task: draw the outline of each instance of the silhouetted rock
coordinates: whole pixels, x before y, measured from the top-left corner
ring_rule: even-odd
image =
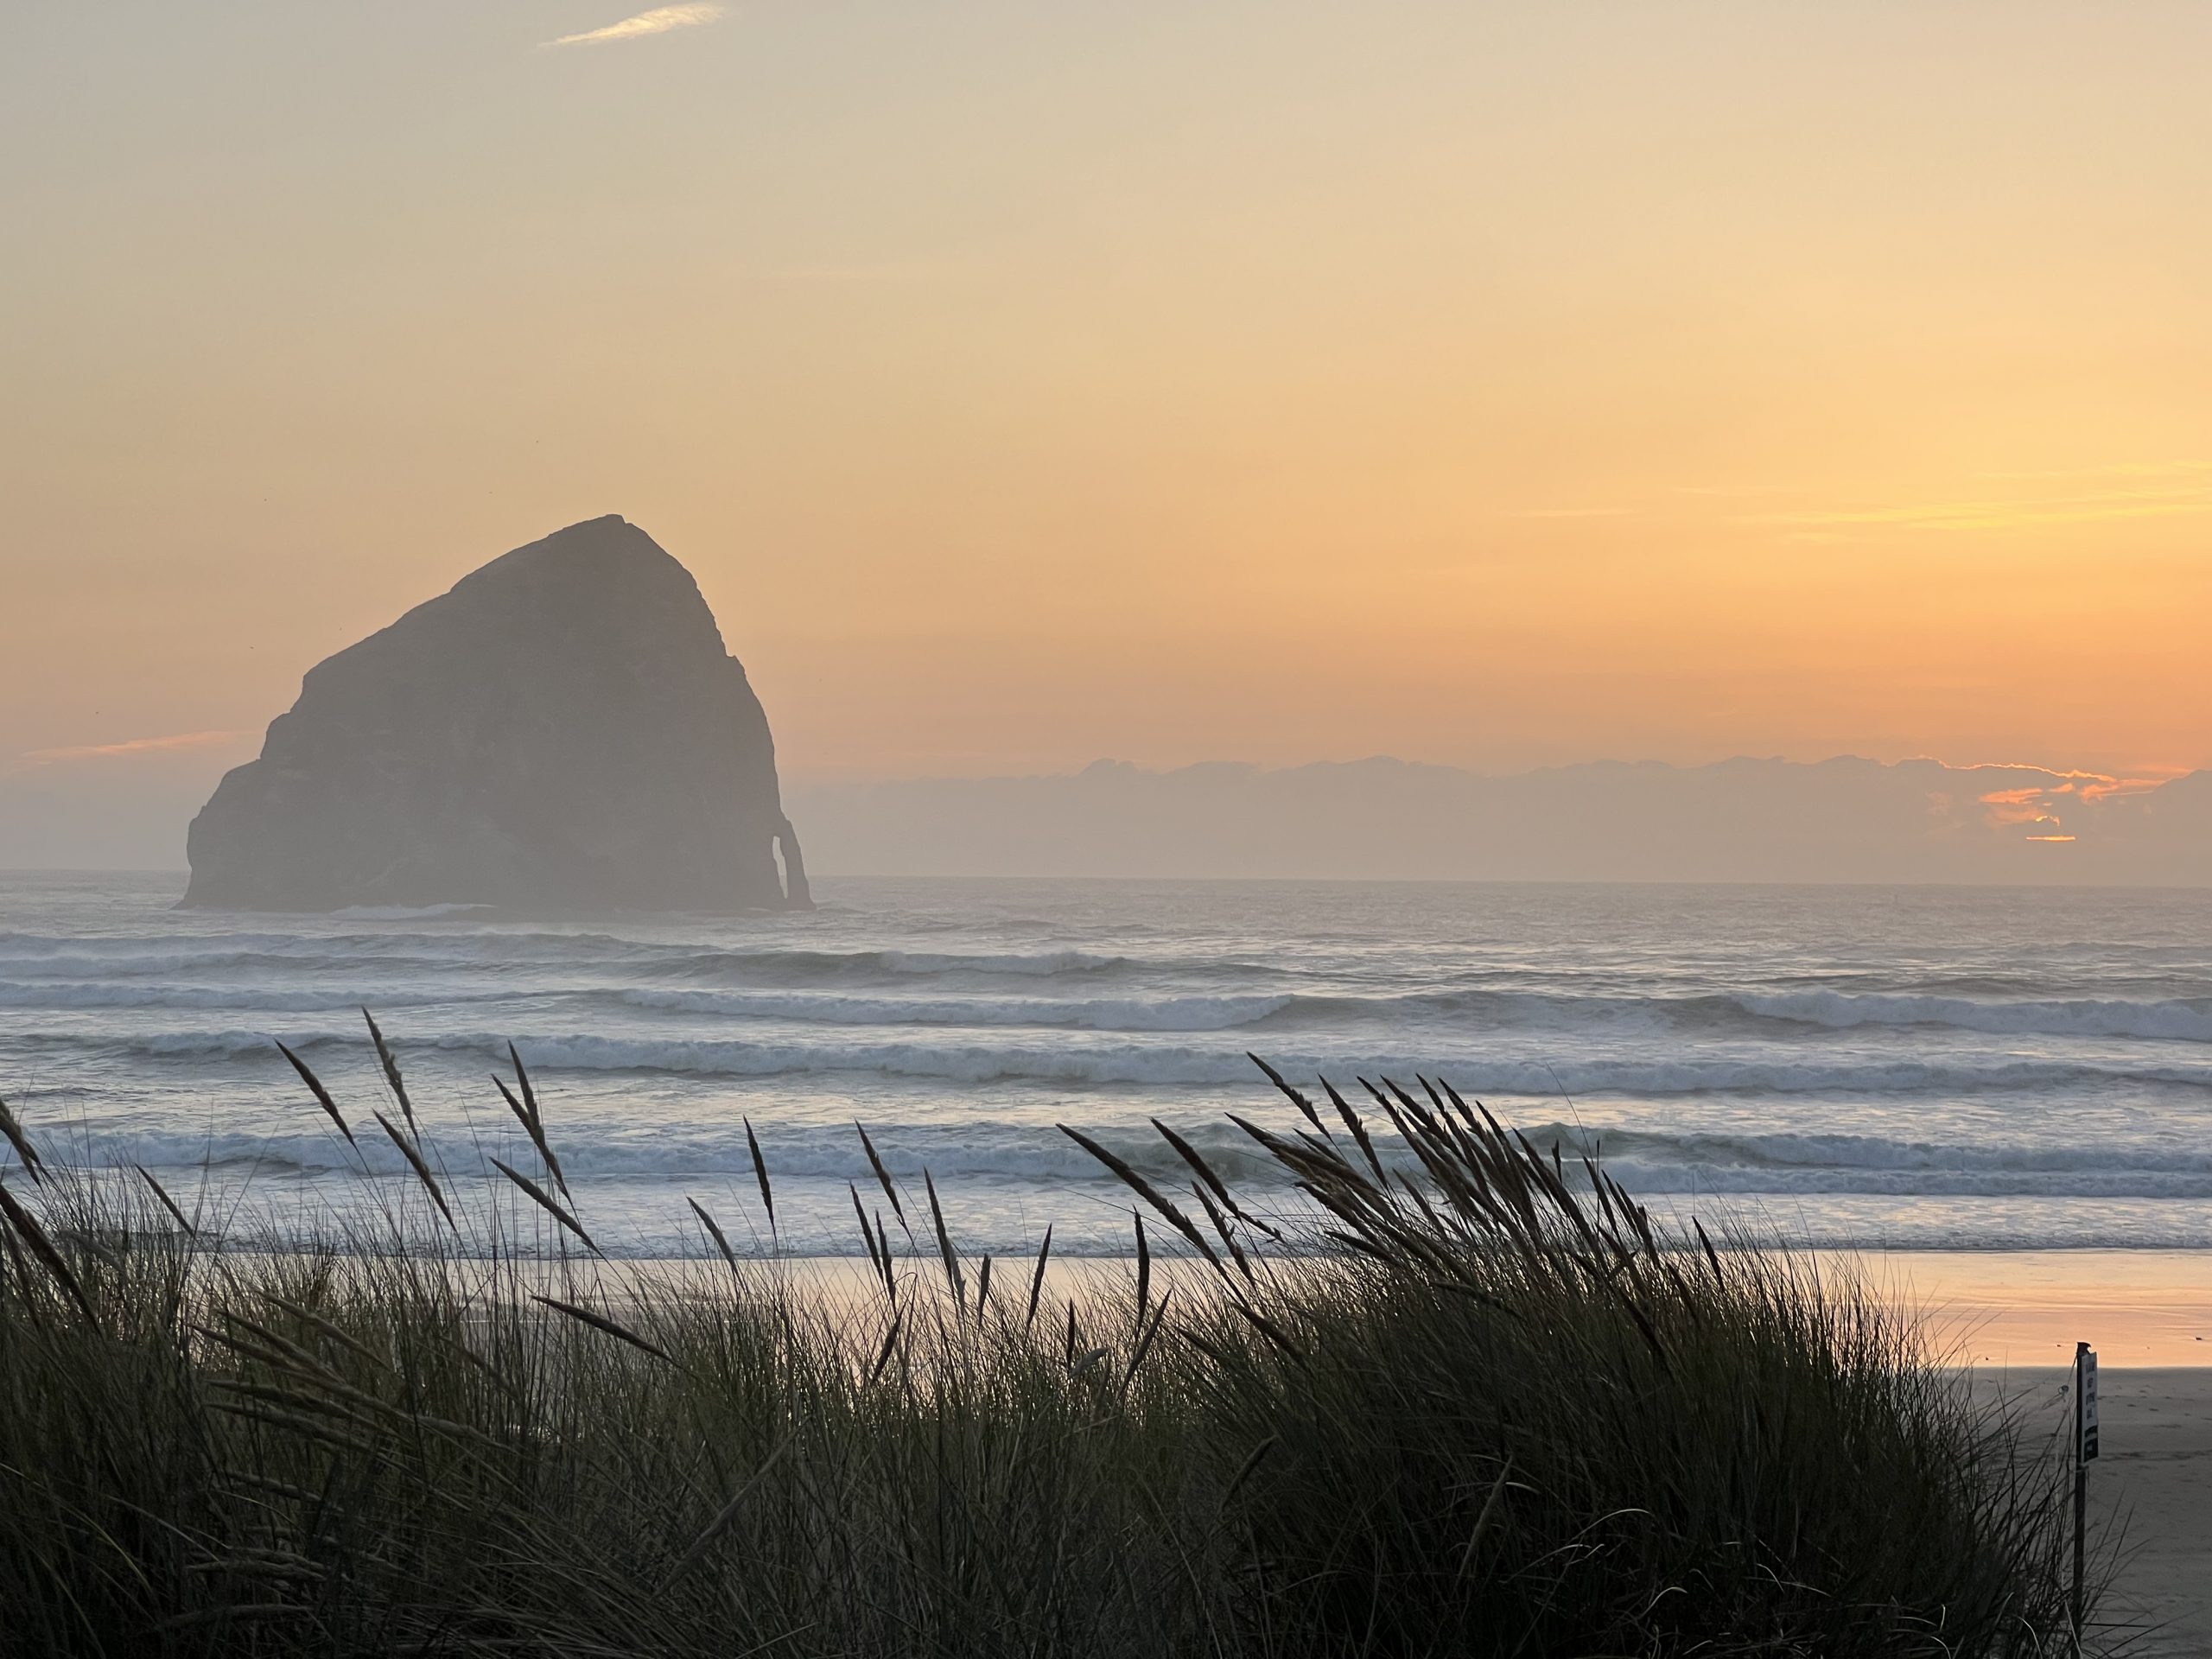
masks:
[[[473,902],[538,910],[805,907],[810,902],[797,841],[781,808],[772,736],[761,706],[690,573],[642,531],[612,515],[572,526],[503,556],[308,673],[297,703],[270,726],[261,758],[228,773],[190,827],[188,906],[295,910]],[[791,882],[787,898],[775,855],[779,839]]]

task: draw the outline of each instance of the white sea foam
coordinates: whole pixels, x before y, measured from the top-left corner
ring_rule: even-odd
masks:
[[[1467,1036],[1485,1033],[1756,1033],[1763,1023],[1841,1032],[1878,1027],[1948,1029],[2005,1037],[2141,1039],[2164,1043],[2212,1044],[2212,999],[1983,999],[1940,995],[1811,990],[1641,997],[1484,989],[1376,996],[1274,992],[1083,995],[1008,995],[983,987],[916,994],[584,985],[561,987],[562,994],[656,1012],[855,1026],[989,1027],[1175,1032],[1231,1031],[1260,1024],[1287,1032],[1394,1025]],[[363,1006],[397,1007],[501,1000],[530,994],[529,985],[495,989],[451,983],[459,970],[483,965],[481,948],[473,944],[467,961],[372,950],[296,952],[210,948],[102,957],[56,956],[0,963],[0,1008],[335,1009]],[[1123,967],[1128,960],[1077,953],[990,957],[899,953],[643,953],[647,975],[753,980],[855,978],[881,983],[900,977],[1043,977]],[[151,976],[260,967],[257,982],[237,986],[146,982]],[[345,975],[349,982],[333,989],[301,988],[298,979]]]
[[[2150,1144],[2112,1143],[2070,1161],[2031,1143],[1954,1144],[1783,1134],[1751,1137],[1631,1132],[1602,1137],[1609,1171],[1637,1194],[1823,1194],[2106,1198],[2164,1201],[2212,1199],[2212,1149],[2186,1154]],[[159,1169],[254,1168],[267,1173],[363,1168],[380,1176],[406,1177],[399,1154],[372,1136],[350,1148],[303,1108],[288,1126],[254,1132],[146,1128],[50,1137],[45,1151],[113,1166],[130,1160]],[[916,1182],[925,1166],[938,1183],[978,1179],[1046,1185],[1090,1183],[1113,1192],[1115,1182],[1088,1154],[1048,1124],[978,1116],[959,1125],[876,1121],[870,1135],[896,1176]],[[741,1123],[594,1127],[588,1135],[554,1137],[572,1181],[752,1175],[751,1147]],[[763,1130],[764,1154],[775,1179],[871,1183],[873,1172],[851,1127],[784,1126]],[[1184,1126],[1207,1163],[1240,1186],[1281,1186],[1284,1179],[1250,1141],[1220,1121]],[[1149,1127],[1125,1121],[1090,1129],[1139,1170],[1173,1189],[1188,1185],[1192,1173]],[[490,1154],[528,1161],[531,1151],[505,1123],[482,1139],[438,1139],[448,1170],[490,1179]],[[1540,1149],[1557,1143],[1570,1158],[1591,1139],[1568,1125],[1529,1124],[1524,1131]],[[1370,1133],[1385,1163],[1412,1170],[1412,1157],[1378,1122]]]
[[[737,948],[626,938],[604,934],[471,930],[431,935],[408,932],[278,935],[253,933],[68,939],[17,935],[0,945],[0,978],[166,976],[213,969],[263,968],[286,972],[344,971],[402,966],[419,971],[537,963],[599,966],[650,976],[785,984],[830,981],[894,982],[921,976],[1034,979],[1109,973],[1134,964],[1125,957],[1078,950],[945,952],[877,949],[843,950],[762,947]]]
[[[2212,1001],[2199,999],[2142,1001],[2121,999],[2022,999],[2001,1001],[1940,995],[1801,991],[1743,995],[1733,999],[1748,1012],[1763,1017],[1846,1030],[1866,1026],[1929,1026],[1999,1034],[2132,1038],[2212,1044]]]
[[[478,989],[427,990],[389,986],[343,990],[296,989],[270,985],[232,986],[60,982],[0,982],[0,1009],[101,1010],[259,1011],[282,1014],[368,1008],[381,1011],[511,1000],[515,993]]]
[[[1344,1048],[1331,1052],[1272,1053],[1271,1061],[1294,1078],[1441,1076],[1468,1094],[1648,1098],[1714,1094],[1870,1097],[2049,1090],[2119,1083],[2212,1090],[2212,1057],[2133,1058],[1956,1054],[1906,1058],[1679,1053],[1574,1059],[1464,1052],[1446,1046],[1414,1053]],[[963,1041],[954,1032],[931,1038],[842,1035],[817,1040],[467,1031],[405,1039],[400,1049],[503,1058],[511,1042],[537,1068],[590,1073],[629,1071],[733,1078],[860,1074],[976,1084],[1017,1081],[1091,1086],[1215,1086],[1250,1082],[1253,1069],[1239,1046],[1111,1039],[1087,1034],[1022,1041]],[[270,1033],[230,1028],[156,1032],[120,1039],[60,1035],[40,1039],[50,1047],[101,1047],[149,1059],[241,1059],[274,1056]],[[349,1026],[278,1033],[298,1051],[365,1046],[366,1035]]]
[[[1168,995],[1147,998],[1059,998],[977,995],[961,997],[874,997],[798,993],[634,989],[620,993],[620,1001],[635,1007],[666,1012],[859,1026],[1016,1027],[1133,1031],[1192,1032],[1227,1031],[1262,1020],[1293,1003],[1290,996]]]

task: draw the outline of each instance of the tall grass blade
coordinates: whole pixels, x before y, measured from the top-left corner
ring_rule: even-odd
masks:
[[[662,1585],[663,1592],[684,1577],[705,1555],[711,1545],[735,1518],[744,1503],[788,1451],[792,1442],[788,1434],[776,1445],[744,1484],[735,1492],[669,1572]]]
[[[966,1305],[965,1277],[945,1224],[931,1177],[926,1168],[924,1172],[926,1195],[941,1257],[950,1287],[953,1290],[957,1305],[964,1311]]]
[[[872,1271],[887,1287],[889,1281],[889,1265],[887,1261],[879,1256],[875,1235],[857,1192],[856,1185],[849,1182],[849,1192]]]
[[[518,1098],[503,1079],[493,1074],[492,1079],[537,1153],[554,1184],[563,1195],[573,1199],[559,1160],[550,1147],[540,1121],[525,1103]]]
[[[1148,1305],[1151,1284],[1151,1255],[1141,1213],[1133,1213],[1135,1246],[1136,1275],[1136,1316],[1139,1325],[1142,1326]]]
[[[1366,1160],[1377,1184],[1387,1184],[1388,1177],[1362,1119],[1333,1084],[1323,1079],[1324,1088]],[[1373,1094],[1377,1092],[1363,1077],[1359,1082]]]
[[[516,1046],[511,1041],[508,1046],[511,1060],[528,1115],[528,1120],[534,1131],[534,1139],[543,1135],[542,1116],[531,1079]]]
[[[1219,1267],[1217,1259],[1190,1219],[1126,1161],[1086,1134],[1064,1123],[1056,1126],[1114,1173],[1190,1242],[1195,1249]]]
[[[530,1179],[497,1158],[488,1160],[513,1184],[594,1254],[604,1255],[576,1217]]]
[[[903,1327],[904,1313],[893,1314],[875,1358],[866,1377],[867,1385],[873,1387],[881,1376],[896,1350]]]
[[[1162,1295],[1155,1313],[1148,1323],[1141,1325],[1122,1380],[1122,1389],[1125,1394],[1134,1383],[1136,1376],[1158,1335],[1174,1296],[1174,1289],[1171,1286]]]
[[[525,1126],[535,1146],[560,1192],[573,1203],[573,1197],[558,1159],[550,1146],[542,1111],[532,1082],[515,1045],[509,1042],[509,1053],[527,1116]]]
[[[1205,1187],[1194,1182],[1192,1187],[1192,1194],[1206,1214],[1212,1227],[1248,1282],[1255,1282],[1255,1272],[1248,1257],[1230,1228],[1225,1217]],[[1217,1260],[1215,1266],[1225,1279],[1226,1274]]]
[[[1489,1528],[1509,1484],[1513,1471],[1513,1458],[1509,1454],[1477,1518],[1461,1556],[1458,1576],[1464,1580],[1472,1567],[1480,1543]]]
[[[353,1135],[328,1090],[317,1076],[300,1056],[282,1041],[272,1039],[278,1049],[307,1085],[316,1101],[350,1145],[358,1146]]]
[[[532,1293],[531,1300],[673,1365],[679,1363],[668,1351],[611,1319],[575,1303]]]
[[[1248,1056],[1278,1090],[1292,1102],[1307,1120],[1315,1131],[1325,1135],[1319,1116],[1310,1099],[1300,1090],[1289,1083],[1273,1065],[1255,1053],[1248,1052]]]
[[[695,1198],[687,1196],[687,1203],[695,1213],[719,1252],[734,1274],[740,1272],[738,1259],[722,1230],[709,1212]]]
[[[13,1148],[24,1172],[35,1184],[42,1184],[40,1165],[41,1159],[4,1099],[0,1099],[0,1134]]]
[[[392,1142],[399,1150],[453,1231],[458,1236],[458,1224],[442,1190],[432,1174],[423,1156],[412,1141],[379,1111],[372,1115]]]
[[[1720,1262],[1711,1240],[1701,1225],[1695,1217],[1692,1217],[1692,1224],[1706,1260],[1711,1269],[1715,1284],[1719,1285],[1726,1282]]]
[[[0,1214],[74,1303],[88,1324],[98,1324],[92,1308],[79,1280],[36,1219],[20,1205],[3,1183],[0,1183]]]
[[[776,1235],[776,1221],[772,1185],[760,1145],[748,1116],[743,1120],[749,1152],[772,1236]]]
[[[1225,1182],[1190,1141],[1160,1118],[1155,1116],[1150,1120],[1154,1128],[1198,1177],[1226,1213],[1273,1238],[1281,1236],[1274,1227],[1242,1210]]]
[[[905,1214],[898,1190],[875,1147],[864,1127],[856,1122],[855,1127],[870,1165],[898,1219],[912,1243],[912,1233]]]
[[[1245,1301],[1238,1300],[1230,1304],[1234,1312],[1249,1323],[1272,1343],[1287,1357],[1296,1362],[1306,1358],[1305,1352],[1280,1325]]]
[[[394,1052],[369,1009],[364,1007],[361,1011],[386,1080],[400,1109],[410,1135],[419,1138],[420,1131],[412,1109],[411,1102]]]
[[[270,1292],[264,1292],[265,1299],[272,1305],[364,1361],[374,1370],[387,1371],[391,1370],[389,1362],[357,1338],[310,1308]]]
[[[1052,1226],[1048,1224],[1044,1234],[1031,1281],[1024,1323],[1025,1332],[1033,1326],[1052,1247]]]
[[[1257,1443],[1242,1462],[1223,1493],[1219,1506],[1225,1510],[1279,1444],[1279,1434],[1270,1433]]]
[[[162,1183],[143,1165],[134,1163],[130,1166],[174,1218],[185,1235],[197,1237],[198,1229],[188,1217]]]

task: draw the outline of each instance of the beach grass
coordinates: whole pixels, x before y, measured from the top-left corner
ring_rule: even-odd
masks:
[[[1657,1223],[1599,1166],[1530,1143],[1440,1083],[1308,1092],[1268,1073],[1300,1114],[1294,1133],[1244,1128],[1303,1195],[1294,1217],[1262,1208],[1162,1125],[1186,1179],[1169,1190],[1115,1149],[1071,1130],[1129,1190],[1135,1255],[1114,1275],[968,1257],[945,1226],[932,1180],[902,1187],[861,1137],[872,1184],[852,1193],[872,1288],[832,1297],[777,1262],[734,1250],[718,1218],[696,1205],[708,1262],[654,1281],[604,1265],[521,1061],[503,1090],[533,1150],[503,1224],[455,1210],[391,1049],[375,1033],[390,1111],[359,1124],[295,1060],[336,1135],[389,1137],[417,1176],[416,1216],[283,1254],[213,1248],[185,1202],[148,1174],[127,1187],[46,1161],[12,1117],[0,1248],[0,1653],[31,1655],[422,1654],[911,1656],[2018,1656],[2069,1653],[2070,1510],[2052,1422],[2031,1422],[1941,1362],[1912,1322],[1834,1262]],[[524,1242],[515,1217],[538,1218],[558,1250]]]

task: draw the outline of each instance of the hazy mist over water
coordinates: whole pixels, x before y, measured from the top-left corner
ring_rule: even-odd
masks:
[[[358,1008],[377,1011],[464,1201],[484,1201],[483,1173],[519,1138],[488,1078],[512,1038],[532,1071],[586,1219],[612,1250],[696,1254],[687,1193],[766,1245],[742,1121],[752,1118],[775,1179],[785,1249],[854,1253],[849,1180],[874,1196],[852,1122],[864,1121],[902,1179],[931,1170],[968,1248],[1032,1248],[1049,1221],[1059,1249],[1122,1249],[1129,1224],[1119,1193],[1053,1126],[1065,1121],[1129,1150],[1158,1115],[1240,1172],[1255,1173],[1224,1113],[1285,1119],[1244,1054],[1257,1051],[1297,1077],[1442,1075],[1546,1141],[1597,1142],[1637,1194],[1710,1217],[1751,1213],[1807,1242],[1915,1247],[2212,1246],[2212,900],[2207,891],[825,879],[817,914],[525,922],[462,909],[308,917],[175,912],[169,875],[0,875],[0,1088],[41,1141],[109,1166],[133,1159],[229,1209],[233,1236],[298,1236],[408,1187],[397,1153],[364,1141],[364,1166],[331,1134],[270,1039],[300,1048],[359,1123],[384,1100]]]

